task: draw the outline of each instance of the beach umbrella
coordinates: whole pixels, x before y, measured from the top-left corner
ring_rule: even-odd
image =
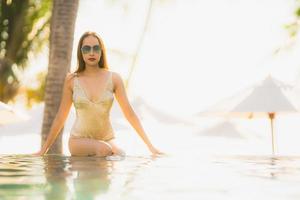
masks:
[[[240,127],[234,123],[230,121],[226,120],[227,121],[222,121],[215,124],[211,126],[205,128],[197,132],[197,134],[201,136],[218,137],[234,139],[245,139],[251,136],[255,138],[259,138],[258,137],[255,133],[253,136],[253,131],[245,130]]]
[[[274,142],[274,135],[273,124],[274,118],[279,114],[295,113],[299,112],[296,106],[295,101],[292,97],[288,95],[292,88],[291,86],[284,83],[275,79],[269,76],[261,82],[243,90],[235,95],[229,98],[224,100],[217,104],[197,114],[199,116],[213,116],[232,117],[249,118],[247,119],[265,117],[270,119],[272,142],[272,149],[273,155],[275,151]]]
[[[25,120],[27,120],[29,117],[25,114],[15,109],[14,109],[10,106],[2,102],[0,102],[0,125],[9,124],[9,123],[13,123]]]

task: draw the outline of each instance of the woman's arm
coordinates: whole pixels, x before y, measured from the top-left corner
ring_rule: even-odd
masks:
[[[115,96],[126,118],[132,126],[136,131],[146,145],[153,154],[163,154],[153,146],[146,134],[140,122],[140,121],[132,108],[128,100],[124,85],[122,79],[119,74],[115,73],[113,73],[113,79],[115,94]]]
[[[36,155],[42,155],[46,153],[54,142],[59,133],[63,126],[70,110],[72,103],[72,87],[73,83],[72,82],[74,74],[68,74],[66,77],[63,90],[62,97],[59,109],[53,122],[51,127],[46,141],[41,149]]]

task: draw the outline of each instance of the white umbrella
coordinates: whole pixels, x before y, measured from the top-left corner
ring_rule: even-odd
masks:
[[[227,138],[244,139],[250,137],[248,136],[253,136],[256,138],[258,138],[257,134],[253,135],[253,131],[245,130],[241,128],[237,125],[234,123],[230,121],[222,121],[215,124],[213,125],[201,130],[202,131],[196,133],[202,136],[206,136],[219,137]]]
[[[2,102],[0,102],[0,125],[9,124],[9,123],[13,123],[25,120],[27,120],[29,117],[25,114],[12,108],[12,107]]]
[[[288,113],[294,113],[298,112],[293,99],[287,95],[292,89],[292,87],[279,81],[274,79],[269,75],[265,80],[258,84],[246,89],[239,93],[204,111],[199,113],[200,116],[212,116],[235,117],[247,118],[268,117],[271,123],[272,143],[272,151],[274,155],[274,145],[273,122],[274,119],[277,114]]]

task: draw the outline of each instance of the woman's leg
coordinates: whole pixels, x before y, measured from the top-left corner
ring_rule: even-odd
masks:
[[[107,156],[112,154],[112,149],[111,145],[104,141],[97,140],[93,139],[83,138],[70,138],[69,141],[69,150],[72,156],[90,156],[94,155],[99,156]]]
[[[108,141],[107,142],[112,148],[113,155],[116,155],[125,156],[125,152],[121,149],[115,144],[114,139]]]

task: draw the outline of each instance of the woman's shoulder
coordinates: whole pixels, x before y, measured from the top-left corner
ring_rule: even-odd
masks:
[[[111,73],[112,77],[112,79],[115,79],[113,80],[118,79],[118,80],[122,79],[120,74],[114,71],[109,71],[107,72]]]
[[[112,72],[112,82],[114,86],[114,90],[117,88],[124,88],[125,86],[125,82],[124,82],[122,77],[119,73],[115,72]]]
[[[70,72],[66,74],[65,82],[70,88],[74,88],[73,87],[74,78],[78,76],[78,74],[74,72],[72,73]]]
[[[78,73],[73,72],[73,73],[70,72],[66,74],[66,76],[65,80],[68,82],[73,82],[74,78],[78,76]]]

